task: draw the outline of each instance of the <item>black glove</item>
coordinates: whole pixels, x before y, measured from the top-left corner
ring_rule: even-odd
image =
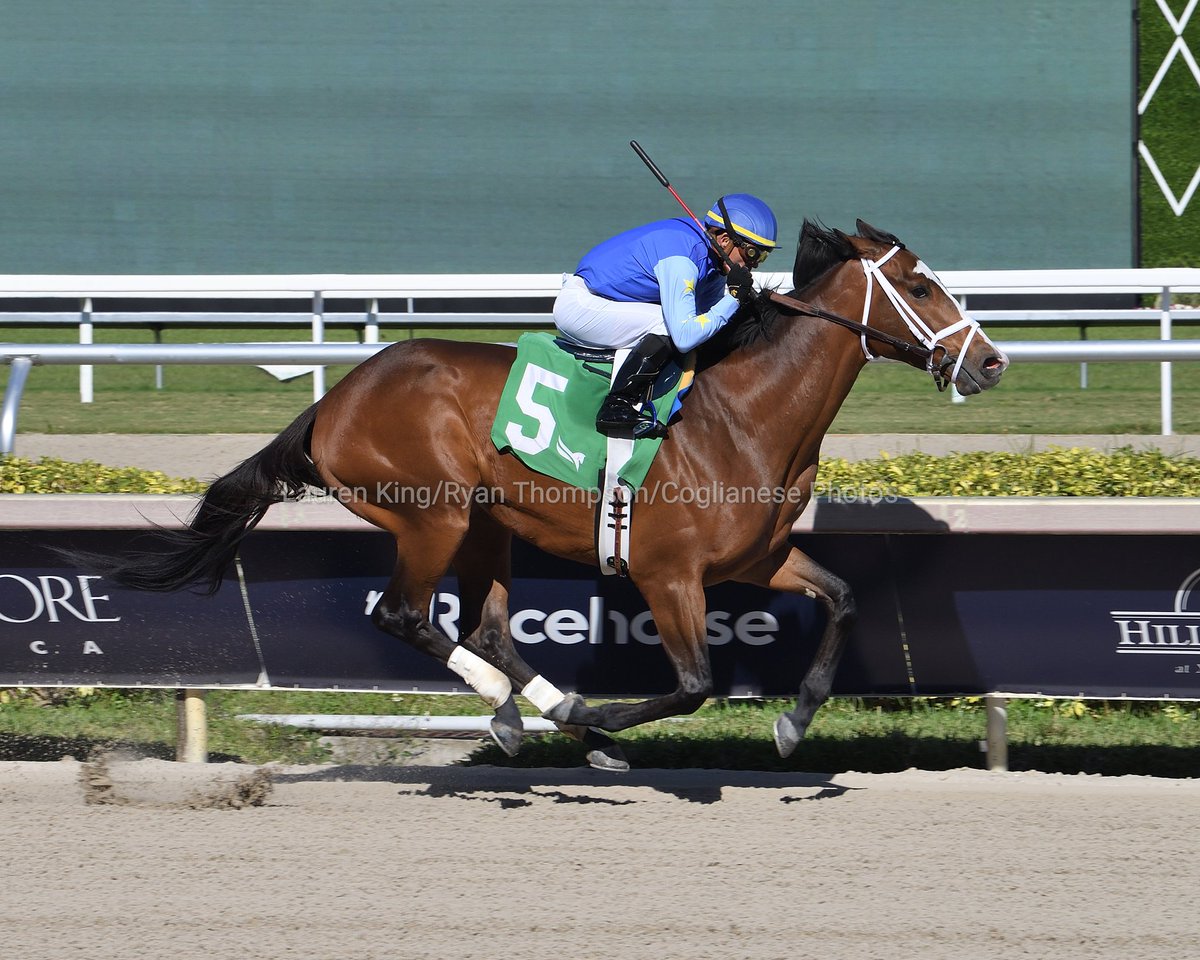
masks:
[[[751,271],[744,266],[733,264],[726,277],[726,281],[730,294],[736,298],[740,303],[747,303],[755,298],[755,291]]]

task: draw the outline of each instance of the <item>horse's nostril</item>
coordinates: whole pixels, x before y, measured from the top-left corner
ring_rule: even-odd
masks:
[[[1008,363],[1004,357],[994,355],[989,357],[982,363],[982,368],[985,372],[999,374],[1007,367]]]

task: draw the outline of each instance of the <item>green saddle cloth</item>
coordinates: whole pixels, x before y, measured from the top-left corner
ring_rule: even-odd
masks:
[[[595,416],[608,390],[610,377],[593,372],[588,366],[610,370],[612,365],[581,361],[557,346],[550,332],[525,333],[518,339],[517,354],[502,394],[490,436],[500,452],[510,452],[532,470],[580,488],[599,490],[605,464],[607,438],[595,429]],[[641,486],[663,438],[636,439],[633,454],[618,476],[635,491]],[[690,375],[673,363],[657,381],[652,397],[660,422],[667,421],[682,383],[690,380]]]

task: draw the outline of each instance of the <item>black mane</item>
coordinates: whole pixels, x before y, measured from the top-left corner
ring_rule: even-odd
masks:
[[[845,234],[816,222],[805,219],[801,229],[793,271],[793,284],[797,293],[802,295],[804,291],[830,270],[856,255],[856,251]]]
[[[857,257],[858,253],[848,235],[805,218],[799,237],[793,272],[793,295],[803,300],[805,292],[829,271],[847,260]],[[734,350],[759,341],[771,340],[781,318],[793,315],[770,299],[771,290],[762,290],[754,300],[741,306],[724,329],[703,346],[700,361],[700,366],[707,366]],[[860,219],[856,221],[858,236],[885,245],[905,246],[894,235],[878,229]]]
[[[703,368],[716,362],[734,350],[761,340],[770,340],[782,313],[781,308],[770,299],[771,290],[765,289],[758,293],[753,301],[741,305],[728,324],[717,334],[701,346],[697,366]]]
[[[858,253],[850,241],[850,237],[838,230],[828,228],[818,222],[805,219],[801,230],[793,272],[793,284],[799,296],[830,269],[847,260],[858,257]],[[905,245],[892,234],[878,229],[859,218],[856,222],[857,236],[885,246],[897,246],[903,249]]]

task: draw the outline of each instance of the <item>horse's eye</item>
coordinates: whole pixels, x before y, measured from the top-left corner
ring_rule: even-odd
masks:
[[[929,290],[926,286],[918,285],[911,290],[912,294],[915,299],[923,299],[929,296]]]

